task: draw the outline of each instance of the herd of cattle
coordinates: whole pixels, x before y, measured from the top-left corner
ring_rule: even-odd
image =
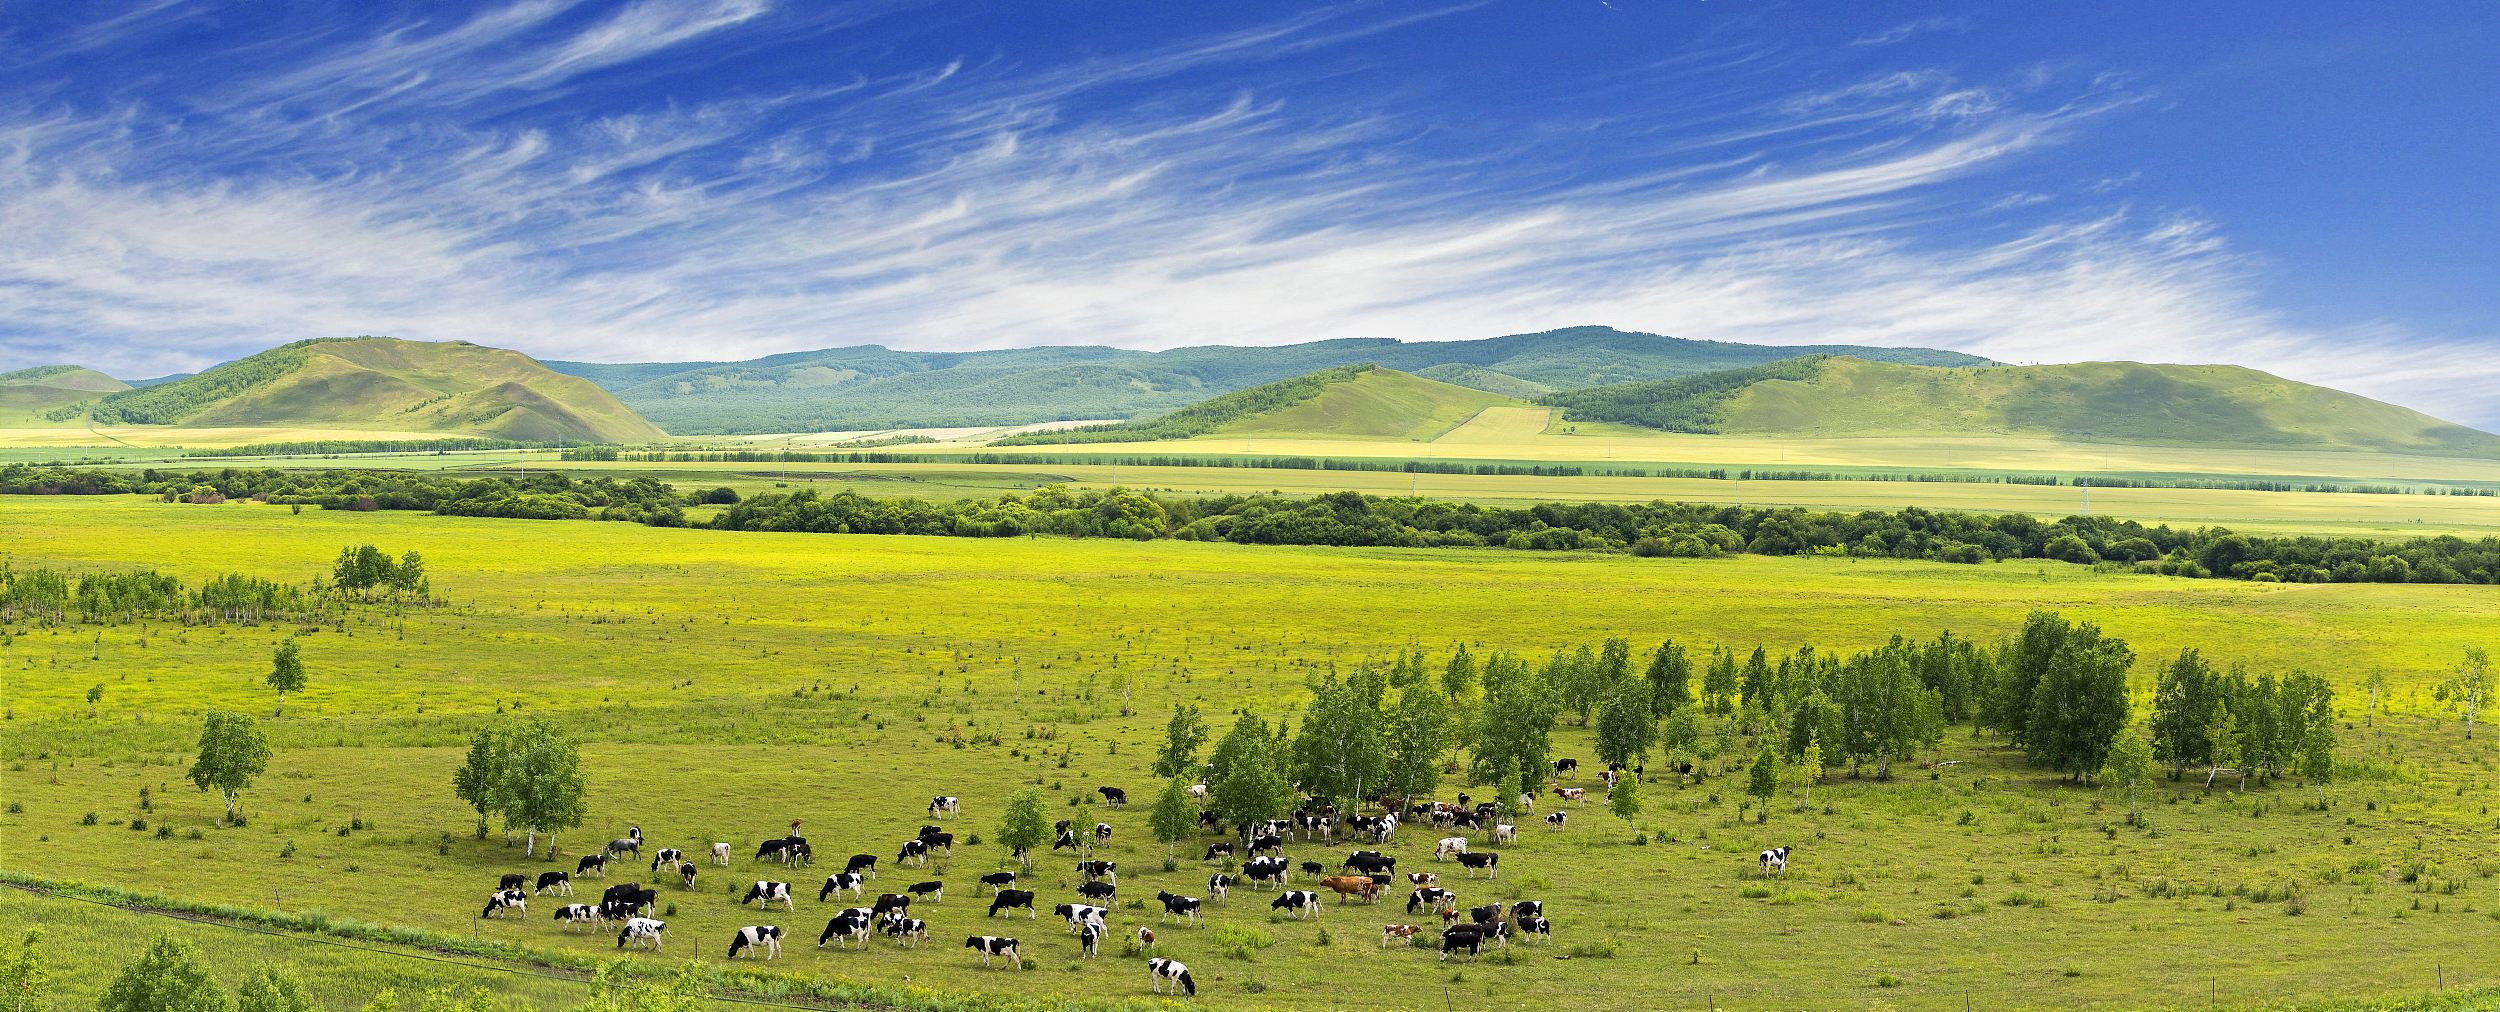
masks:
[[[1161,920],[1199,924],[1207,902],[1228,903],[1232,886],[1277,890],[1269,910],[1294,919],[1320,918],[1324,893],[1372,904],[1398,881],[1397,858],[1377,850],[1356,850],[1335,868],[1314,860],[1291,862],[1281,852],[1287,840],[1332,843],[1340,832],[1386,845],[1407,818],[1463,833],[1437,839],[1432,860],[1453,861],[1471,878],[1499,879],[1500,853],[1470,850],[1465,830],[1482,830],[1495,845],[1516,842],[1517,827],[1499,816],[1498,806],[1460,794],[1456,802],[1423,801],[1379,816],[1341,815],[1333,805],[1316,798],[1290,817],[1247,826],[1245,841],[1208,844],[1201,861],[1230,863],[1245,844],[1248,852],[1238,872],[1211,873],[1204,897],[1157,891]],[[1436,872],[1403,872],[1409,916],[1428,913],[1439,918],[1441,960],[1459,952],[1476,959],[1487,945],[1508,945],[1511,939],[1551,941],[1553,928],[1539,899],[1461,908],[1457,893],[1442,886]],[[933,879],[881,894],[866,906],[847,905],[833,912],[816,944],[865,949],[879,932],[906,949],[927,943],[930,925],[911,914],[913,904],[942,902],[946,884]],[[598,903],[569,903],[556,908],[553,919],[570,930],[618,929],[616,948],[661,949],[669,926],[655,916],[660,890],[645,884],[607,885]],[[1078,849],[1076,900],[1052,907],[1089,958],[1097,958],[1119,890],[1117,861],[1094,859],[1072,823],[1058,822],[1053,849]],[[605,875],[611,862],[641,859],[646,844],[639,825],[582,859],[574,871],[503,875],[479,917],[524,917],[531,895],[572,896],[574,879]],[[895,867],[925,867],[932,853],[953,854],[954,835],[943,828],[944,820],[961,814],[960,798],[940,795],[927,806],[934,823],[898,848]],[[1020,872],[1007,869],[978,876],[974,893],[989,892],[988,919],[1021,911],[1037,919],[1038,892],[1017,887]],[[878,854],[855,854],[819,888],[818,902],[864,902],[867,883],[878,875]],[[785,929],[776,924],[738,927],[728,943],[727,957],[778,958]],[[814,864],[813,849],[792,825],[791,835],[762,841],[752,859],[797,868]],[[1158,956],[1149,960],[1151,990],[1193,996],[1197,987],[1186,965]],[[672,876],[691,891],[701,871],[681,848],[655,848],[648,863],[653,876]],[[1018,938],[971,934],[964,942],[988,967],[995,961],[1023,967]],[[792,883],[757,879],[739,902],[796,911]],[[1381,945],[1410,942],[1426,929],[1421,924],[1384,924]],[[1758,858],[1764,876],[1786,872],[1790,847],[1762,851]],[[711,866],[730,867],[734,851],[728,843],[713,843],[703,852]],[[1109,842],[1113,827],[1098,822],[1089,834],[1093,845]],[[1127,800],[1120,788],[1102,787],[1097,791],[1115,808]],[[1557,787],[1559,799],[1584,803],[1584,789]],[[1559,810],[1544,817],[1549,829],[1562,831],[1567,815]],[[1141,924],[1134,934],[1142,947],[1154,944],[1154,930]],[[1034,856],[1019,847],[1012,855],[1029,874]],[[1319,888],[1289,889],[1296,870]],[[1213,812],[1202,812],[1201,825],[1220,830]],[[1578,763],[1558,760],[1556,773],[1568,775]],[[1622,772],[1610,769],[1601,775],[1610,789]],[[1535,798],[1522,795],[1519,808],[1533,813]]]

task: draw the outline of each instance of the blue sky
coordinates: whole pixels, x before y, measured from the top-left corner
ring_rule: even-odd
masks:
[[[362,333],[480,341],[557,359],[719,359],[864,342],[928,350],[1071,342],[1153,347],[1365,336],[1461,338],[1593,323],[1725,341],[1931,344],[2018,362],[2100,359],[2242,363],[2500,427],[2500,4],[1734,3],[1713,0],[1349,5],[524,0],[516,3],[0,3],[0,368],[72,360],[131,377],[191,369],[297,337]]]

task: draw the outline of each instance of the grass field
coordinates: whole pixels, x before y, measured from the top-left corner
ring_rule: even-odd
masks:
[[[1115,950],[1090,963],[1050,920],[984,924],[970,880],[1005,860],[997,845],[969,845],[925,876],[949,882],[929,950],[815,951],[814,877],[745,861],[755,841],[802,817],[821,854],[892,853],[939,792],[966,799],[958,834],[993,834],[1004,797],[1030,783],[1064,799],[1106,782],[1150,794],[1145,768],[1172,702],[1205,703],[1220,734],[1234,706],[1289,713],[1308,673],[1418,644],[1532,651],[1603,638],[1860,649],[1894,634],[2002,636],[2037,606],[2096,621],[2136,646],[2139,706],[2155,659],[2188,645],[2268,671],[2307,667],[2345,686],[2344,771],[2322,812],[2291,782],[2237,796],[2162,783],[2148,800],[2152,833],[2125,827],[2118,797],[2064,785],[1957,727],[1937,757],[1961,763],[1880,783],[1832,776],[1811,811],[1738,820],[1739,777],[1650,785],[1646,846],[1593,805],[1561,833],[1525,830],[1497,885],[1449,874],[1464,900],[1544,898],[1558,941],[1463,967],[1377,943],[1380,922],[1412,919],[1397,908],[1330,907],[1318,924],[1270,919],[1262,893],[1239,889],[1206,928],[1162,927],[1166,950],[1196,967],[1205,1004],[1405,1008],[1436,997],[1473,1006],[1718,1007],[2059,1007],[2256,1002],[2493,984],[2500,864],[2490,849],[2496,749],[2439,714],[2428,690],[2467,644],[2500,648],[2500,600],[2489,587],[2278,585],[2105,575],[2058,564],[1983,565],[1747,557],[1702,561],[1472,551],[1326,550],[1204,544],[777,535],[90,499],[0,499],[0,549],[13,565],[150,566],[196,578],[231,570],[305,581],[350,543],[423,553],[445,608],[361,616],[305,640],[313,685],[265,724],[279,753],[246,801],[248,827],[217,828],[217,804],[181,781],[201,707],[269,710],[259,679],[282,628],[74,627],[23,629],[7,657],[4,795],[21,808],[0,816],[0,867],[241,906],[302,910],[593,954],[613,940],[564,934],[535,901],[528,921],[471,921],[496,873],[535,867],[490,837],[447,788],[466,734],[495,711],[543,714],[584,732],[593,793],[589,824],[557,840],[569,854],[638,821],[660,847],[732,841],[742,856],[689,891],[664,887],[678,952],[714,959],[734,926],[772,921],[802,937],[775,971],[1041,995],[1142,996],[1143,968]],[[1116,826],[1123,899],[1203,890],[1204,868],[1161,872],[1139,808],[1095,811]],[[946,941],[975,931],[1023,936],[1035,970],[990,973]],[[798,880],[799,912],[740,909],[730,891],[764,877]],[[2381,667],[2394,681],[2390,712],[2365,729],[2353,687]],[[1777,843],[1799,848],[1790,880],[1757,887],[1750,854]],[[56,968],[109,972],[119,949],[53,946]],[[1046,904],[1067,898],[1075,877],[1061,857],[1032,875]],[[1409,830],[1392,849],[1404,868],[1429,867],[1430,830]],[[1558,754],[1589,756],[1585,734],[1566,728]],[[1273,940],[1264,948],[1219,945],[1227,929]],[[1290,855],[1334,861],[1347,848],[1300,845]],[[1122,678],[1134,680],[1136,715],[1120,714]],[[1115,935],[1154,917],[1121,908]],[[923,877],[888,866],[887,890]]]

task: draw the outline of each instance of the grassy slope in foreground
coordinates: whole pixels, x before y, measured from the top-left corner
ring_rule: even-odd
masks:
[[[90,413],[97,424],[178,424],[186,426],[320,427],[474,434],[526,440],[644,441],[663,434],[589,381],[552,372],[523,354],[461,342],[412,342],[385,337],[298,342],[225,364],[184,380],[107,395]]]
[[[1064,928],[986,921],[963,884],[1006,859],[988,842],[1007,793],[1039,779],[1055,807],[1096,782],[1142,788],[1171,703],[1198,703],[1221,731],[1235,705],[1275,716],[1303,698],[1302,673],[1419,644],[1531,651],[1620,635],[1640,644],[1872,647],[1894,632],[2004,636],[2035,606],[2093,619],[2136,646],[2139,707],[2155,660],[2190,644],[2265,672],[2307,666],[2343,685],[2347,710],[2371,668],[2389,672],[2395,716],[2343,730],[2351,763],[2321,813],[2290,783],[2238,797],[2160,780],[2145,799],[2157,837],[2126,827],[2117,795],[2066,786],[1956,727],[1941,753],[1962,765],[1876,783],[1834,772],[1805,813],[1780,803],[1766,825],[1737,817],[1741,779],[1646,785],[1648,847],[1592,803],[1561,834],[1535,829],[1506,851],[1500,883],[1458,881],[1466,901],[1540,897],[1563,926],[1556,946],[1453,971],[1422,950],[1380,947],[1373,930],[1403,910],[1332,906],[1318,923],[1270,920],[1261,895],[1240,889],[1205,928],[1156,925],[1171,954],[1194,965],[1207,1005],[1411,1008],[1418,973],[1480,1007],[1507,1007],[1531,996],[1603,1007],[1702,1007],[1707,993],[1766,1007],[1960,1007],[2194,1004],[2217,976],[2226,1001],[2408,990],[2492,937],[2483,791],[2492,744],[2464,745],[2427,692],[2466,643],[2491,644],[2488,588],[2263,585],[2100,575],[2079,567],[1748,558],[1707,561],[1017,539],[999,541],[752,534],[229,506],[182,507],[122,500],[11,500],[0,544],[17,562],[159,567],[194,579],[233,569],[300,582],[346,543],[420,552],[454,608],[372,616],[305,640],[314,683],[265,724],[279,752],[245,802],[250,827],[215,829],[215,799],[179,786],[200,706],[268,712],[267,656],[290,628],[79,628],[21,637],[16,719],[0,726],[12,755],[57,757],[0,774],[24,812],[0,815],[0,850],[18,870],[218,901],[320,906],[334,914],[589,952],[613,952],[612,937],[568,936],[546,920],[471,922],[495,872],[545,867],[467,831],[476,818],[447,788],[468,731],[513,701],[589,735],[590,823],[559,838],[577,848],[635,820],[662,844],[759,838],[800,816],[822,851],[892,851],[935,793],[965,797],[946,901],[913,910],[943,932],[1025,935],[1038,972],[986,972],[954,946],[838,953],[800,944],[772,969],[1045,995],[1130,996],[1145,988],[1133,959],[1080,960]],[[742,856],[691,891],[663,888],[681,946],[712,959],[730,929],[759,921],[814,927],[825,906],[768,915],[734,902],[737,879],[792,877]],[[1206,869],[1165,873],[1141,804],[1106,810],[1124,893],[1202,889]],[[1752,898],[1750,852],[1787,842],[1800,848],[1790,879]],[[1277,943],[1244,960],[1214,943],[1215,926],[1255,928]],[[1436,870],[1425,831],[1392,843],[1404,866]],[[1134,677],[1138,714],[1097,688],[1105,673]],[[1587,733],[1564,727],[1557,752],[1588,759]],[[175,829],[170,841],[113,824],[136,816]],[[1551,958],[1613,936],[1613,958]],[[1044,865],[1046,896],[1065,897],[1069,872]],[[2283,884],[2298,883],[2304,915],[2288,916]],[[89,719],[82,692],[101,682],[106,699]],[[1022,729],[1052,732],[1047,758]],[[1121,932],[1153,915],[1121,909]],[[379,828],[338,835],[358,815]]]

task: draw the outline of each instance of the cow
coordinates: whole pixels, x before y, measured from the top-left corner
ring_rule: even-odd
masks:
[[[681,849],[673,848],[663,848],[655,852],[650,865],[650,871],[656,875],[663,864],[673,867],[683,859],[684,853]]]
[[[1600,772],[1599,777],[1604,786],[1609,794],[1618,786],[1621,775],[1618,771],[1610,770]]]
[[[1490,878],[1498,878],[1498,864],[1500,855],[1498,852],[1459,855],[1457,861],[1468,870],[1470,878],[1474,878],[1479,870],[1486,872]]]
[[[898,911],[888,914],[882,923],[884,933],[894,938],[899,946],[909,948],[926,943],[928,934],[926,922],[922,919],[905,917]]]
[[[1124,790],[1117,787],[1104,786],[1096,788],[1098,792],[1104,799],[1106,804],[1113,807],[1124,806],[1127,802],[1127,796]]]
[[[986,886],[993,892],[1006,887],[1014,885],[1017,880],[1017,873],[1013,871],[1004,871],[981,875],[976,886],[976,896],[981,886]]]
[[[767,907],[777,902],[783,904],[788,911],[795,909],[790,883],[770,881],[756,881],[741,899],[741,905],[760,900],[763,907]],[[820,892],[820,901],[824,898]]]
[[[932,798],[928,808],[929,815],[933,818],[943,818],[953,815],[960,814],[960,799],[953,796],[938,796]]]
[[[916,899],[924,899],[930,902],[942,902],[944,885],[943,881],[929,881],[912,884],[906,891]]]
[[[898,866],[905,865],[925,866],[928,860],[929,846],[925,841],[915,839],[904,842],[896,858]]]
[[[1117,887],[1114,883],[1099,881],[1081,883],[1076,889],[1079,894],[1089,900],[1109,902],[1116,898]]]
[[[1360,897],[1366,902],[1376,902],[1381,887],[1379,881],[1367,876],[1329,876],[1320,880],[1320,885],[1337,893],[1341,903],[1352,897]]]
[[[1763,874],[1767,878],[1776,872],[1784,876],[1791,847],[1786,845],[1763,851],[1759,855],[1759,864]]]
[[[605,879],[608,855],[604,852],[596,854],[583,856],[579,861],[576,869],[572,874],[576,877],[583,877],[588,873],[595,870],[600,878]]]
[[[534,894],[543,895],[553,891],[565,896],[571,896],[573,892],[569,874],[560,870],[551,870],[540,874],[536,879]]]
[[[1395,873],[1396,859],[1376,851],[1359,851],[1349,856],[1343,866],[1364,873]]]
[[[1579,765],[1577,758],[1563,758],[1555,761],[1553,765],[1556,777],[1562,777],[1568,775],[1575,775]]]
[[[1557,787],[1554,792],[1561,800],[1573,802],[1584,807],[1586,788],[1569,788]]]
[[[630,909],[648,908],[656,904],[658,894],[656,889],[631,883],[623,883],[606,888],[602,900],[603,904],[614,902],[623,904]]]
[[[490,918],[500,913],[506,916],[525,916],[527,893],[517,888],[508,888],[499,890],[491,894],[479,917]]]
[[[907,911],[913,900],[910,895],[894,893],[882,893],[870,909],[872,917],[883,917],[890,911]]]
[[[1108,908],[1078,903],[1065,903],[1054,906],[1054,913],[1068,922],[1071,933],[1078,933],[1087,923],[1103,923]]]
[[[1289,890],[1280,894],[1271,904],[1271,910],[1284,910],[1289,917],[1301,918],[1317,916],[1321,905],[1318,894],[1314,891],[1300,890]]]
[[[1541,941],[1551,942],[1550,922],[1540,914],[1516,918],[1517,930],[1523,935],[1523,939],[1531,937]]]
[[[1216,832],[1220,826],[1220,816],[1212,810],[1202,810],[1199,814],[1199,823],[1202,830],[1208,832]]]
[[[594,928],[603,926],[607,919],[600,907],[587,904],[573,904],[560,907],[555,912],[554,919],[568,928],[583,927]]]
[[[1271,882],[1280,887],[1289,881],[1289,864],[1284,858],[1255,858],[1244,865],[1243,873],[1254,885]]]
[[[1387,947],[1395,941],[1412,939],[1421,929],[1419,925],[1391,923],[1383,926],[1382,946]]]
[[[632,944],[644,945],[655,951],[661,950],[663,937],[666,933],[666,922],[644,917],[636,917],[626,920],[619,934],[616,947],[621,950]]]
[[[839,911],[829,920],[817,943],[820,949],[829,941],[835,942],[838,947],[848,947],[850,942],[857,941],[865,949],[875,919],[873,914],[865,908],[852,907]]]
[[[1007,960],[1019,970],[1023,968],[1016,939],[1007,937],[979,935],[967,937],[964,947],[979,950],[983,967],[990,967],[992,958],[997,957]]]
[[[1107,931],[1106,925],[1098,922],[1090,922],[1083,925],[1079,930],[1082,958],[1089,959],[1098,958],[1100,940]]]
[[[616,900],[612,901],[603,901],[598,905],[600,921],[621,921],[637,915],[643,911],[643,907],[629,901]]]
[[[1218,902],[1224,902],[1228,900],[1229,889],[1236,880],[1233,875],[1219,873],[1210,876],[1208,883],[1208,888],[1211,898]]]
[[[1504,823],[1498,823],[1493,826],[1492,833],[1492,841],[1496,844],[1506,845],[1516,843],[1517,829],[1516,824]]]
[[[722,867],[728,867],[731,862],[731,846],[725,842],[714,842],[709,849],[710,863]]]
[[[1097,823],[1094,830],[1097,845],[1108,844],[1113,834],[1113,827],[1107,823]]]
[[[1105,880],[1117,883],[1116,867],[1118,862],[1105,860],[1089,860],[1079,862],[1075,868],[1086,881]]]
[[[1544,820],[1551,831],[1562,831],[1567,824],[1568,812],[1557,811],[1546,816]]]
[[[1434,861],[1447,860],[1452,855],[1467,853],[1468,839],[1462,836],[1442,838],[1438,841],[1434,855]]]
[[[1157,898],[1165,909],[1161,919],[1167,920],[1173,916],[1182,916],[1192,923],[1197,923],[1200,918],[1201,899],[1183,896],[1166,891],[1158,891]]]
[[[864,890],[864,878],[856,873],[846,872],[829,875],[820,890],[819,901],[823,902],[828,897],[848,890],[854,899],[861,898]]]
[[[1156,937],[1154,932],[1151,928],[1141,925],[1136,932],[1137,944],[1142,948],[1150,950],[1155,943]]]
[[[735,959],[742,952],[760,952],[766,961],[777,958],[780,953],[780,940],[783,935],[783,929],[775,925],[752,925],[738,929],[731,940],[726,958]]]
[[[1479,956],[1487,934],[1474,924],[1447,928],[1443,933],[1440,959],[1444,961],[1454,952],[1465,951],[1471,961]]]
[[[698,867],[691,862],[682,862],[676,868],[681,881],[682,887],[689,890],[693,888],[698,874]]]
[[[1261,835],[1251,839],[1248,854],[1254,856],[1271,852],[1280,852],[1285,842],[1282,836],[1276,835]]]
[[[794,835],[781,838],[764,840],[760,843],[754,859],[759,862],[769,858],[775,859],[785,864],[792,863],[807,847],[807,842],[804,838]]]
[[[1057,832],[1052,847],[1053,852],[1059,849],[1079,849],[1080,845],[1076,836],[1071,830],[1062,829]]]
[[[1411,886],[1419,888],[1437,886],[1437,874],[1432,872],[1411,872],[1406,874],[1406,878]]]
[[[844,869],[844,873],[863,873],[868,878],[874,879],[877,874],[876,867],[878,860],[877,856],[869,854],[854,854],[848,860]]]
[[[1325,865],[1317,861],[1306,860],[1299,863],[1298,869],[1307,876],[1315,879],[1324,876],[1328,870]]]
[[[1521,810],[1531,812],[1535,811],[1535,795],[1531,792],[1523,791],[1518,797],[1518,804]]]
[[[1204,783],[1197,783],[1188,786],[1185,790],[1188,796],[1195,800],[1203,801],[1207,799],[1209,790],[1208,786]]]
[[[1209,845],[1202,857],[1202,862],[1213,861],[1219,858],[1232,858],[1236,853],[1236,844],[1231,841]]]
[[[1029,890],[1003,889],[995,893],[987,916],[996,917],[1002,909],[1026,908],[1029,920],[1035,916],[1034,909],[1035,892]]]
[[[1456,903],[1456,894],[1449,890],[1438,888],[1419,888],[1412,892],[1406,906],[1407,913],[1413,914],[1424,908],[1429,907],[1437,910],[1448,908]]]
[[[1522,900],[1514,903],[1511,908],[1511,918],[1515,921],[1532,916],[1542,916],[1542,901],[1532,900]]]
[[[500,876],[497,891],[503,891],[523,888],[527,886],[529,879],[525,873],[505,873]]]
[[[1195,997],[1195,985],[1189,969],[1179,961],[1164,957],[1153,957],[1148,960],[1150,976],[1150,991],[1160,994],[1167,983],[1175,991],[1186,997]]]
[[[602,857],[632,853],[639,856],[642,842],[637,828],[634,835],[627,838],[620,838],[609,841],[605,846]]]
[[[1471,908],[1468,911],[1470,922],[1477,925],[1491,925],[1499,922],[1504,919],[1505,911],[1499,902]]]

